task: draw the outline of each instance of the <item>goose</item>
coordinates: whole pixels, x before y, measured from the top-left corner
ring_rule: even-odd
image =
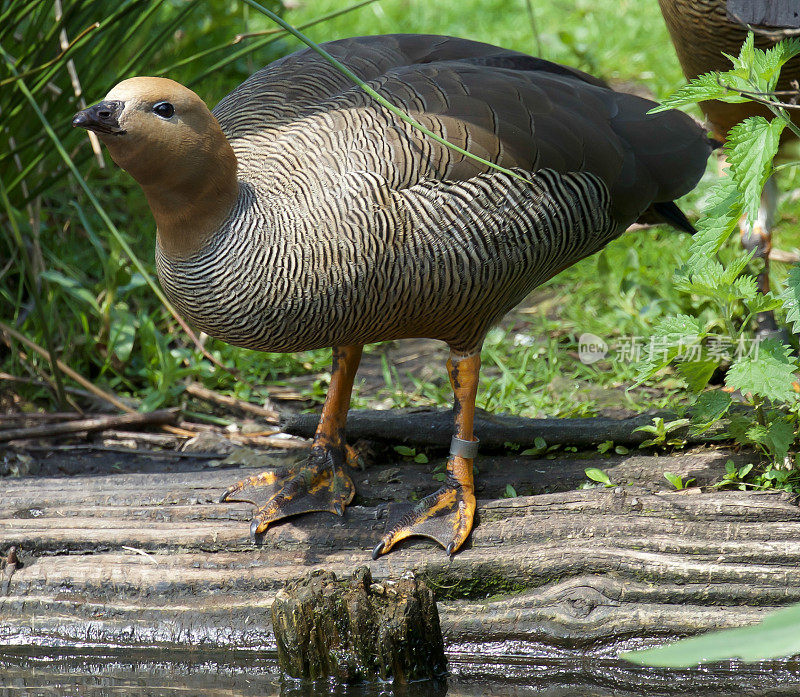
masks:
[[[95,131],[115,161],[141,185],[156,223],[156,267],[163,290],[181,314],[199,329],[232,345],[281,353],[332,346],[332,377],[308,459],[292,469],[267,471],[231,485],[220,501],[249,501],[257,507],[250,529],[253,538],[279,519],[313,510],[342,514],[356,492],[346,468],[353,454],[344,437],[352,386],[364,344],[415,337],[439,339],[450,347],[447,370],[454,396],[454,428],[444,486],[407,509],[373,548],[375,559],[409,536],[430,537],[452,554],[468,539],[476,510],[472,463],[479,449],[473,426],[482,342],[488,330],[537,286],[610,242],[637,220],[658,218],[692,230],[673,200],[691,190],[701,177],[713,143],[690,117],[675,110],[648,116],[652,101],[614,91],[587,73],[517,52],[459,38],[424,35],[389,35],[342,39],[324,44],[324,48],[387,99],[448,141],[509,170],[500,172],[443,146],[385,109],[311,50],[302,50],[269,64],[233,90],[211,111],[191,90],[166,78],[137,77],[121,81],[98,103],[76,114],[72,125]]]
[[[659,0],[659,4],[685,77],[690,80],[706,73],[714,71],[725,72],[732,68],[731,62],[724,54],[737,55],[751,28],[728,13],[727,0]],[[776,215],[778,191],[774,178],[770,178],[765,186],[756,223],[751,226],[744,217],[740,220],[740,239],[745,249],[755,252],[755,256],[764,259],[764,268],[758,277],[759,288],[763,294],[769,291],[769,262],[772,249],[772,229]],[[763,116],[771,121],[773,114],[767,107],[753,102],[731,103],[712,100],[699,103],[716,138],[724,142],[731,128],[747,118],[754,116]],[[769,49],[781,40],[798,36],[798,29],[762,28],[755,32],[755,45],[762,49]],[[792,83],[800,79],[800,58],[794,58],[786,63],[782,70],[776,90],[793,90]],[[758,315],[758,334],[763,336],[780,334],[771,310]],[[786,129],[782,140],[793,137],[790,130]]]

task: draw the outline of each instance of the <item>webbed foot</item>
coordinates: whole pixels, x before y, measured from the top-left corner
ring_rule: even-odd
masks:
[[[458,550],[467,538],[472,528],[476,506],[475,498],[472,492],[454,482],[425,497],[413,505],[402,507],[398,516],[387,533],[373,550],[373,559],[389,551],[399,541],[411,536],[427,537],[436,541],[451,555]]]
[[[343,515],[345,508],[352,500],[355,494],[354,484],[344,468],[345,462],[351,463],[357,454],[347,446],[343,448],[314,446],[307,461],[291,467],[266,471],[241,481],[229,488],[220,498],[220,502],[241,501],[253,503],[258,509],[251,524],[250,533],[253,540],[257,534],[264,532],[269,524],[287,517],[309,512],[322,511]]]

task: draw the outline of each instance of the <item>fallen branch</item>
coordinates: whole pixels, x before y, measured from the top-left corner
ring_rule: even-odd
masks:
[[[79,418],[83,415],[76,412],[28,412],[30,413],[20,412],[0,415],[0,424],[5,424],[13,422],[38,422],[67,421]],[[5,373],[0,373],[0,381],[7,377]]]
[[[109,446],[101,446],[91,443],[82,443],[69,445],[26,445],[19,449],[25,452],[44,452],[42,453],[84,451],[118,453],[141,457],[160,459],[182,458],[199,459],[218,459],[222,456],[217,452],[213,453],[198,451],[186,452],[170,450],[156,450]]]
[[[282,438],[271,436],[265,436],[242,434],[226,434],[227,438],[240,444],[291,450],[292,449],[306,449],[310,446],[307,442],[286,438]]]
[[[269,423],[277,424],[280,420],[280,415],[278,411],[272,408],[259,406],[230,396],[220,394],[201,385],[201,384],[193,382],[186,386],[186,393],[194,397],[220,405],[229,408],[252,414],[260,417]]]
[[[69,422],[65,422],[25,428],[11,429],[0,431],[0,442],[15,440],[37,438],[47,438],[65,434],[95,431],[117,428],[123,426],[130,426],[161,425],[175,423],[178,417],[178,411],[173,409],[150,412],[97,417]]]
[[[122,411],[131,414],[140,414],[135,409],[126,404],[114,395],[99,388],[60,360],[56,360],[56,366],[66,375],[74,380],[92,394],[106,401]],[[4,332],[44,358],[48,358],[48,351],[4,323],[0,321],[0,331]],[[176,435],[187,437],[194,436],[194,432],[168,425],[163,425],[165,430]]]

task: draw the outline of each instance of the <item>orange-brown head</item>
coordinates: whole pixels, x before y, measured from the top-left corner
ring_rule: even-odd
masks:
[[[152,77],[137,77],[121,81],[108,93],[103,101],[76,114],[72,125],[94,131],[106,146],[113,160],[130,174],[142,186],[157,224],[159,244],[166,255],[185,258],[197,250],[220,225],[236,202],[238,190],[236,157],[217,121],[205,104],[194,92],[172,80]]]

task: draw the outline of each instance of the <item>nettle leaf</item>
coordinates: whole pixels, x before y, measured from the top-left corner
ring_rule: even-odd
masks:
[[[763,441],[766,446],[773,457],[776,463],[783,463],[788,454],[790,448],[795,439],[795,433],[793,425],[784,419],[780,418],[771,422],[768,427],[767,432]]]
[[[739,300],[748,301],[752,300],[758,293],[758,287],[756,279],[748,275],[737,277],[731,285],[731,289],[733,293]]]
[[[679,372],[684,378],[691,391],[697,393],[702,391],[707,385],[714,372],[719,364],[716,360],[709,359],[697,361],[683,361],[677,364],[677,368]]]
[[[750,221],[755,221],[761,202],[761,192],[766,181],[772,172],[772,161],[777,151],[781,134],[786,124],[785,120],[776,118],[770,121],[761,116],[754,116],[746,119],[732,128],[729,132],[724,149],[730,166],[729,172],[744,196],[744,210]]]
[[[637,367],[637,374],[632,388],[650,379],[667,366],[690,345],[698,342],[705,336],[699,319],[686,315],[677,315],[661,319],[655,327],[649,344],[643,347],[643,359]]]
[[[706,430],[724,416],[728,411],[733,402],[730,394],[720,389],[715,389],[700,394],[691,409],[691,413],[693,425],[700,431]]]
[[[766,294],[757,293],[755,296],[747,300],[746,303],[749,311],[753,313],[759,313],[774,310],[785,306],[781,298],[775,296],[771,291]]]
[[[725,380],[727,386],[737,389],[744,393],[749,393],[779,402],[793,402],[797,398],[792,387],[796,365],[790,357],[791,349],[775,339],[765,339],[759,343],[757,350],[735,361],[728,371]]]
[[[696,224],[697,233],[693,236],[689,251],[690,258],[707,259],[713,256],[721,247],[736,228],[744,207],[744,198],[735,181],[730,177],[724,177],[719,179],[711,188],[704,206],[705,216]]]
[[[743,43],[738,57],[734,57],[728,54],[723,53],[726,57],[730,59],[734,66],[734,69],[749,70],[755,59],[755,55],[756,51],[754,43],[754,33],[749,31]]]
[[[716,290],[723,284],[724,267],[712,258],[692,256],[675,276],[674,281],[677,289],[687,292],[696,292],[706,295],[717,296]]]
[[[753,65],[753,70],[760,83],[761,91],[770,92],[775,89],[782,66],[789,60],[800,53],[800,39],[796,38],[779,42],[775,47],[764,51],[756,50]]]
[[[691,257],[674,277],[675,288],[684,292],[695,293],[729,303],[740,299],[739,293],[740,289],[735,284],[736,279],[742,272],[752,257],[752,252],[733,259],[726,268],[714,259],[696,256]]]
[[[731,94],[721,79],[721,74],[717,72],[710,72],[693,79],[667,96],[662,103],[648,112],[650,114],[661,112],[673,108],[693,104],[700,101],[721,99]]]
[[[790,270],[787,279],[786,288],[781,292],[779,296],[786,311],[786,321],[792,323],[794,333],[800,332],[800,264],[796,264]]]
[[[665,317],[658,322],[654,329],[654,335],[661,337],[686,337],[690,336],[695,337],[702,334],[702,327],[699,319],[688,315],[679,314],[674,316]]]

